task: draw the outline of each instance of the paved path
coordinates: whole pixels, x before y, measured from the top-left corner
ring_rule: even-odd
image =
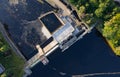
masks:
[[[6,30],[5,30],[3,25],[0,21],[0,30],[3,36],[8,43],[15,53],[21,57],[26,61],[26,59],[25,58],[19,50],[12,41],[7,34]]]
[[[69,9],[62,3],[58,0],[46,0],[47,2],[54,6],[56,5],[63,10],[63,13],[66,17],[66,15],[70,15],[71,13]]]

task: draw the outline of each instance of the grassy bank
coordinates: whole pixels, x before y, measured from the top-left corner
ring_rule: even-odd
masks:
[[[116,52],[115,48],[112,43],[108,40],[106,39],[107,42],[113,51]]]
[[[1,77],[22,77],[23,73],[24,73],[23,69],[24,67],[24,63],[25,63],[23,59],[18,56],[14,53],[4,39],[0,33],[0,39],[1,37],[0,41],[2,44],[1,44],[0,48],[5,51],[0,51],[0,64],[2,64],[5,68],[5,72],[1,75],[0,76]],[[5,45],[9,47],[5,47],[6,48],[3,47]],[[2,47],[2,45],[3,43],[3,45]]]

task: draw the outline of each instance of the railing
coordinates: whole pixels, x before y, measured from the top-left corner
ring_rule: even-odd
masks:
[[[26,66],[31,67],[32,67],[38,62],[36,61],[40,61],[41,56],[42,57],[40,53],[38,53],[29,60],[27,62]]]

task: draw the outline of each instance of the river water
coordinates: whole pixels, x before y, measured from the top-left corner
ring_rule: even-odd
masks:
[[[50,62],[47,66],[43,66],[42,63],[40,63],[33,68],[32,67],[33,72],[31,76],[28,77],[72,77],[76,75],[84,75],[82,76],[79,77],[84,77],[116,77],[120,77],[120,58],[116,56],[115,55],[111,49],[107,44],[104,39],[99,32],[95,29],[90,32],[92,33],[86,35],[83,39],[80,40],[72,46],[67,50],[65,52],[61,53],[59,49],[55,51],[56,52],[52,54],[47,58],[51,61]],[[100,73],[97,75],[95,75],[95,73]],[[92,76],[90,75],[89,74],[93,74]],[[109,73],[110,74],[107,74],[105,73]],[[84,74],[88,74],[88,75],[86,75]],[[100,74],[103,73],[104,73],[104,74]],[[114,73],[116,74],[111,74]]]
[[[37,64],[36,66],[32,68],[33,73],[28,77],[72,77],[76,75],[80,75],[80,77],[84,77],[82,76],[88,77],[120,77],[120,73],[119,75],[120,69],[120,58],[116,56],[115,55],[111,49],[107,44],[103,38],[95,28],[91,33],[87,34],[84,38],[80,40],[73,45],[67,50],[62,53],[60,49],[58,49],[47,58],[51,61],[50,62],[47,66],[43,66],[42,63]],[[37,23],[40,24],[36,21],[35,21],[38,17],[46,12],[53,10],[52,6],[51,8],[47,3],[39,3],[38,1],[34,0],[16,0],[13,2],[14,0],[0,0],[0,20],[3,24],[8,25],[7,28],[7,30],[11,38],[15,43],[23,54],[24,54],[27,59],[31,58],[33,55],[37,53],[37,52],[34,45],[40,42],[39,40],[39,36],[40,37],[38,32],[35,32],[41,27],[38,25],[33,25]],[[94,74],[99,73],[99,75],[96,75]],[[103,75],[103,73],[105,74],[107,75]],[[30,40],[35,40],[33,41]]]

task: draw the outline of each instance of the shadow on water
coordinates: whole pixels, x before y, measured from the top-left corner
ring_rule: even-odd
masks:
[[[38,44],[40,41],[39,40],[43,41],[42,40],[38,38],[42,37],[40,36],[40,32],[38,32],[38,28],[39,30],[41,29],[41,25],[40,24],[38,25],[39,22],[32,22],[34,21],[41,15],[49,11],[53,10],[53,8],[45,2],[44,3],[40,3],[36,0],[0,0],[0,21],[4,24],[8,26],[6,28],[8,33],[10,37],[15,43],[23,54],[28,59],[30,58],[37,53],[37,51],[35,47],[35,44]],[[23,39],[22,35],[23,36],[26,35]],[[33,41],[30,40],[35,40]],[[34,33],[33,31],[34,29]],[[32,33],[29,33],[30,32]]]
[[[71,77],[75,75],[91,74],[96,73],[100,73],[115,72],[119,72],[120,70],[120,58],[114,55],[113,51],[111,49],[103,39],[103,37],[98,37],[98,33],[95,32],[98,30],[94,29],[90,34],[88,34],[82,39],[77,42],[67,50],[65,52],[61,53],[60,50],[56,50],[55,53],[51,54],[48,58],[49,58],[50,62],[47,66],[44,66],[39,64],[32,68],[33,72],[31,76],[28,77],[41,77],[39,76],[48,77]],[[116,74],[118,75],[101,75],[99,76],[106,77],[104,76],[115,77],[120,76],[120,74]],[[88,77],[98,77],[96,76],[85,76]],[[54,74],[53,72],[54,70]]]

